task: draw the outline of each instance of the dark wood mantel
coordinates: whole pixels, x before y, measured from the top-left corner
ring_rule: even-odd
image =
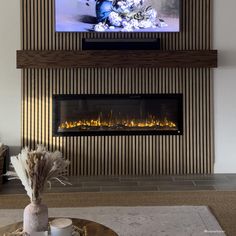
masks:
[[[172,51],[140,51],[138,50],[134,51],[128,50],[122,51],[118,50],[106,51],[101,50],[95,51],[96,50],[78,51],[60,51],[58,50],[50,51],[19,50],[17,53],[17,68],[23,69],[26,68],[84,68],[105,67],[103,68],[112,67],[134,67],[167,68],[179,67],[182,68],[194,68],[198,67],[207,68],[212,68],[217,67],[217,50],[196,50],[182,51],[178,50]]]

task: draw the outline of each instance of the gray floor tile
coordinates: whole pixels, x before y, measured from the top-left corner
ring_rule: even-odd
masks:
[[[138,184],[138,183],[133,181],[131,182],[125,182],[109,181],[111,182],[103,181],[99,181],[95,182],[82,182],[82,184],[84,187],[91,186],[137,186]]]
[[[214,186],[217,191],[236,191],[236,186]]]
[[[77,177],[79,182],[87,182],[102,181],[106,181],[117,182],[119,181],[119,177],[107,176],[89,176],[91,177],[87,176],[89,177]]]
[[[186,191],[217,190],[222,191],[226,190],[232,191],[236,191],[236,174],[215,174],[213,175],[192,175],[170,176],[109,176],[75,177],[69,177],[69,181],[73,184],[72,185],[64,186],[56,182],[52,182],[52,189],[48,192],[82,192],[115,191]],[[25,193],[24,188],[19,180],[5,182],[0,189],[0,194],[20,194]]]
[[[236,174],[229,174],[231,175],[226,175],[226,178],[230,181],[236,182]]]
[[[0,194],[26,194],[26,192],[23,187],[18,188],[17,189],[15,188],[1,188],[0,190]]]
[[[187,185],[183,186],[169,185],[164,185],[162,186],[158,186],[161,192],[162,191],[193,191],[210,190],[214,190],[216,189],[212,186],[195,186]]]
[[[103,192],[120,191],[156,191],[158,190],[157,186],[124,186],[122,187],[118,186],[114,187],[110,187],[106,186],[108,187],[101,187],[101,191]]]
[[[198,186],[206,186],[221,185],[228,185],[230,184],[229,180],[225,179],[221,180],[223,179],[220,179],[216,180],[194,180],[193,182]]]
[[[224,174],[220,174],[218,175],[185,175],[177,176],[173,176],[174,180],[201,180],[223,180],[227,181],[227,179],[225,175]]]
[[[163,181],[159,180],[161,181],[142,181],[138,182],[138,185],[142,186],[155,185],[163,186],[167,185],[182,186],[187,185],[194,186],[194,185],[193,181],[174,181],[176,182],[170,181]]]
[[[164,175],[165,176],[122,176],[120,177],[120,181],[135,181],[133,180],[140,181],[158,181],[160,180],[173,181],[173,180],[172,176],[168,176]]]
[[[53,188],[50,190],[45,191],[51,193],[66,192],[99,192],[100,190],[100,186],[94,187],[95,186],[91,187],[75,187],[71,186],[73,187],[61,188]]]

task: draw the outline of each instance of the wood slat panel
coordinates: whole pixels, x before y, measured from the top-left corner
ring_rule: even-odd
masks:
[[[62,151],[65,157],[71,161],[70,174],[77,175],[141,175],[203,173],[212,173],[214,161],[213,144],[212,101],[212,80],[211,69],[207,68],[114,68],[93,68],[66,68],[22,69],[22,146],[36,147],[37,143],[42,143],[52,150],[58,149]],[[162,93],[182,93],[184,106],[183,136],[113,136],[69,137],[52,137],[52,94],[128,94],[145,93],[149,94]],[[162,39],[161,49],[170,51],[179,50],[211,50],[211,10],[212,0],[183,0],[182,7],[182,28],[180,33],[54,33],[54,0],[21,0],[22,50],[81,50],[81,38],[88,38],[158,38]]]

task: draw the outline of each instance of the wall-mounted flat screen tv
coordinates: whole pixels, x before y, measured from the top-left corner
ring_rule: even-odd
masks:
[[[55,0],[55,26],[57,32],[180,32],[180,0]]]

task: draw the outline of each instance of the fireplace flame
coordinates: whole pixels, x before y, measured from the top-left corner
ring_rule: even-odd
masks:
[[[103,120],[101,116],[100,116],[96,119],[92,119],[72,121],[68,121],[62,122],[59,126],[59,130],[63,130],[77,128],[86,130],[86,128],[115,128],[113,129],[122,128],[176,128],[177,126],[175,122],[171,121],[166,118],[162,120],[159,119],[152,115],[149,115],[147,119],[143,120],[137,119],[132,118],[132,119],[117,119],[111,116],[110,118],[106,119]]]

